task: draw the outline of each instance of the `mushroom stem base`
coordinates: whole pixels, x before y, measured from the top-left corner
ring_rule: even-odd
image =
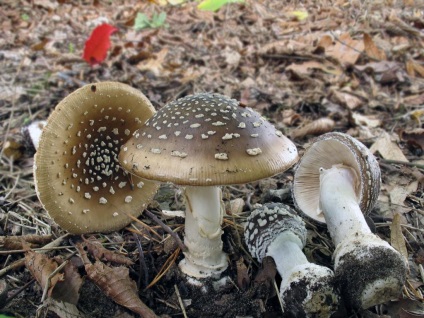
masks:
[[[221,225],[223,218],[223,207],[221,197],[221,191],[219,187],[186,187],[185,191],[186,207],[185,230],[185,237],[184,242],[188,249],[183,260],[179,264],[181,271],[187,275],[198,278],[217,277],[228,267],[227,255],[222,250],[223,244],[221,238],[222,232]]]
[[[335,260],[335,272],[336,280],[341,288],[346,304],[354,309],[365,309],[375,305],[383,303],[399,297],[406,279],[407,267],[406,262],[400,253],[387,243],[374,234],[369,234],[348,240],[337,246],[333,256]]]

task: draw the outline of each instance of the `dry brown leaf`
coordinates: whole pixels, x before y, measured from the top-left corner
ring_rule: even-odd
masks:
[[[351,110],[353,110],[363,105],[363,101],[361,99],[354,95],[347,92],[335,90],[333,90],[331,95],[331,99],[335,102],[340,104],[346,107]]]
[[[400,213],[396,213],[393,218],[392,223],[390,226],[391,240],[391,244],[396,250],[402,254],[406,262],[408,259],[408,252],[406,247],[405,240],[404,236],[402,232],[401,219]]]
[[[335,123],[332,119],[328,118],[321,118],[319,119],[311,122],[305,125],[294,130],[291,134],[291,138],[295,139],[297,138],[301,138],[307,135],[319,135],[332,131],[335,125]]]
[[[37,245],[44,245],[48,243],[52,240],[52,235],[24,235],[22,236],[0,236],[0,245],[2,245],[3,249],[8,250],[18,250],[23,249],[23,242],[27,243],[26,247],[32,248]]]
[[[371,147],[370,150],[372,153],[379,152],[384,159],[390,160],[394,160],[408,162],[408,160],[405,156],[402,151],[396,143],[391,140],[391,136],[385,131],[382,130],[380,135]]]
[[[339,37],[334,45],[326,48],[325,55],[333,58],[340,62],[342,65],[347,66],[356,64],[357,60],[364,50],[364,45],[363,41],[359,40],[355,40],[350,37],[349,33],[344,33]]]
[[[62,301],[69,304],[77,305],[79,298],[79,291],[83,283],[83,280],[78,272],[78,268],[70,262],[69,262],[64,266],[63,271],[64,279],[56,284],[52,292],[52,298],[58,301]]]
[[[291,71],[299,75],[309,75],[316,69],[318,69],[326,73],[332,74],[337,76],[342,74],[343,72],[339,67],[331,63],[325,62],[327,63],[323,63],[315,61],[308,61],[301,64],[296,64],[294,63],[290,65],[286,68],[286,71]]]
[[[83,236],[85,246],[87,247],[88,252],[96,258],[100,260],[112,262],[118,264],[127,265],[129,266],[135,264],[132,260],[125,256],[117,253],[118,252],[111,251],[103,247],[101,243],[94,238],[86,239]]]
[[[84,250],[81,244],[77,244],[76,246],[83,261],[88,278],[94,282],[107,296],[117,303],[140,315],[145,318],[158,318],[154,312],[142,302],[138,295],[135,282],[129,278],[129,269],[125,267],[110,267],[100,261],[96,261],[93,265],[89,260],[87,254]]]
[[[58,265],[54,260],[50,259],[47,255],[33,252],[35,251],[27,250],[25,257],[25,264],[26,268],[30,271],[33,277],[35,278],[42,288],[44,290],[51,274],[57,269]],[[57,273],[50,279],[49,289],[48,287],[47,295],[50,297],[54,287],[60,281],[62,281],[64,277],[63,274]]]
[[[370,115],[363,115],[359,113],[355,112],[351,112],[350,115],[350,123],[354,125],[354,126],[358,126],[362,127],[365,126],[371,128],[375,128],[381,126],[382,123],[380,119],[379,120],[376,116]]]
[[[424,78],[424,66],[417,62],[413,60],[407,60],[406,63],[406,68],[408,75],[414,78],[414,77],[419,76],[423,78]]]
[[[419,128],[411,131],[401,131],[400,134],[400,138],[408,143],[414,147],[418,147],[422,150],[424,150],[424,130],[423,128]]]
[[[356,69],[362,72],[366,71],[370,71],[374,75],[374,79],[378,82],[383,84],[386,83],[395,82],[393,81],[404,82],[406,79],[406,73],[403,69],[403,67],[400,63],[393,61],[381,61],[379,62],[372,62],[365,65],[361,65],[355,66],[355,70]]]
[[[388,58],[387,57],[384,51],[378,48],[368,33],[364,33],[364,48],[366,53],[370,58],[378,60],[385,60]]]
[[[237,286],[242,290],[246,290],[247,288],[250,284],[250,278],[247,267],[244,262],[243,258],[241,257],[240,259],[236,261],[237,279]]]
[[[163,68],[165,58],[168,52],[168,48],[164,47],[160,52],[156,53],[154,58],[151,58],[145,61],[143,61],[137,64],[137,68],[141,71],[148,71],[152,72],[155,76],[160,76],[162,74],[164,67]]]
[[[76,305],[60,301],[57,301],[51,298],[49,300],[49,311],[53,312],[54,313],[60,318],[84,318],[86,317],[83,313],[79,311]]]
[[[418,181],[412,181],[412,182],[405,184],[401,184],[397,183],[393,185],[390,189],[389,194],[391,204],[394,204],[399,206],[403,206],[406,199],[408,195],[417,191],[418,185]]]
[[[407,106],[417,106],[424,105],[424,94],[420,94],[418,95],[413,95],[406,97],[403,99],[403,103]]]
[[[333,41],[332,37],[328,35],[324,35],[319,41],[317,45],[317,48],[321,48],[325,49],[333,45]]]

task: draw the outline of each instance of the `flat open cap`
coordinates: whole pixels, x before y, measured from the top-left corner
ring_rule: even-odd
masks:
[[[128,215],[139,216],[158,189],[155,183],[128,175],[119,165],[118,154],[121,147],[130,137],[132,133],[146,121],[154,112],[153,106],[143,94],[127,85],[113,82],[104,82],[84,86],[69,95],[58,104],[51,115],[42,133],[35,159],[34,173],[37,194],[42,204],[54,221],[67,231],[76,234],[95,232],[107,232],[120,229],[132,221]]]
[[[293,143],[271,124],[250,108],[241,107],[236,100],[218,94],[202,93],[185,97],[167,104],[148,120],[144,126],[137,130],[121,151],[119,159],[123,167],[133,174],[143,178],[182,185],[205,186],[245,183],[268,177],[284,171],[291,167],[298,159],[297,149]]]

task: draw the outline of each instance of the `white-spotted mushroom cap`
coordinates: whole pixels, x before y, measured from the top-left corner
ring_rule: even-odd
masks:
[[[297,149],[293,143],[271,124],[252,109],[242,107],[236,100],[217,94],[202,93],[181,98],[166,105],[147,121],[146,125],[139,129],[127,143],[120,154],[120,161],[124,168],[136,175],[147,179],[173,183],[180,185],[207,186],[245,183],[271,176],[284,171],[291,167],[298,159]]]
[[[297,236],[304,247],[306,243],[307,231],[304,221],[289,207],[281,203],[267,203],[257,209],[253,210],[247,219],[244,235],[245,235],[245,242],[251,255],[256,258],[257,258],[260,263],[266,255],[267,257],[267,250],[270,244],[281,234],[286,231],[289,231]]]
[[[139,216],[158,189],[155,183],[130,176],[119,166],[118,155],[121,147],[130,138],[131,134],[147,120],[155,111],[149,100],[141,92],[124,84],[113,82],[103,82],[84,86],[70,94],[58,104],[48,119],[47,124],[43,131],[35,158],[34,172],[37,195],[50,216],[64,229],[75,234],[94,232],[106,232],[120,229],[132,221],[128,215]]]
[[[369,213],[377,200],[380,190],[380,169],[378,163],[373,155],[366,146],[354,138],[346,134],[337,132],[331,132],[318,137],[314,143],[307,149],[298,164],[295,173],[293,185],[293,197],[296,207],[306,215],[316,221],[325,223],[324,215],[319,208],[320,168],[328,169],[335,165],[341,164],[350,167],[356,172],[357,178],[357,182],[355,186],[359,205],[364,214]]]

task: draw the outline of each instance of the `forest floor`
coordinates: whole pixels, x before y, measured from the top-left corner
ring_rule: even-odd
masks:
[[[58,237],[63,239],[47,252],[48,260],[70,260],[78,270],[74,281],[87,276],[74,243],[81,241],[81,236],[69,235],[52,221],[37,198],[33,178],[34,150],[23,131],[33,121],[46,119],[61,100],[83,85],[103,81],[115,81],[125,83],[142,91],[157,109],[178,98],[200,92],[216,92],[236,99],[260,113],[295,142],[301,156],[316,136],[331,131],[340,131],[355,137],[371,149],[379,161],[382,175],[381,193],[369,219],[372,229],[396,248],[409,260],[408,277],[400,298],[358,313],[341,308],[335,317],[424,317],[424,176],[424,124],[424,6],[422,0],[354,0],[292,1],[262,0],[227,4],[217,11],[203,11],[192,1],[176,5],[151,1],[106,1],[2,0],[0,7],[0,135],[0,312],[15,317],[136,317],[133,312],[117,304],[88,279],[83,280],[68,307],[50,295],[45,296],[31,265],[22,261],[33,255],[19,239],[34,234],[39,241],[30,247],[37,249]],[[223,198],[226,205],[223,240],[230,261],[229,272],[233,284],[218,293],[202,294],[193,290],[178,274],[178,264],[183,254],[168,233],[144,213],[139,218],[145,227],[136,223],[113,233],[92,235],[93,239],[115,253],[128,256],[134,263],[127,265],[130,277],[138,283],[140,299],[158,315],[166,317],[284,317],[274,289],[259,292],[254,280],[261,267],[247,252],[243,237],[243,222],[257,203],[281,201],[293,207],[290,193],[294,169],[273,177],[243,185],[223,187]],[[183,217],[169,218],[162,210],[184,210],[182,195],[176,186],[163,185],[148,209],[183,238]],[[92,66],[82,59],[84,44],[95,27],[102,23],[107,23],[119,29],[111,37],[111,47],[105,61]],[[309,260],[332,267],[333,244],[326,229],[306,219],[308,227],[308,238],[305,252]],[[135,31],[134,24],[137,13],[142,13],[158,24]],[[164,23],[156,21],[161,12],[167,13]],[[6,244],[6,237],[15,238],[14,245]],[[276,285],[282,280],[276,275]],[[9,290],[2,294],[3,286]]]

